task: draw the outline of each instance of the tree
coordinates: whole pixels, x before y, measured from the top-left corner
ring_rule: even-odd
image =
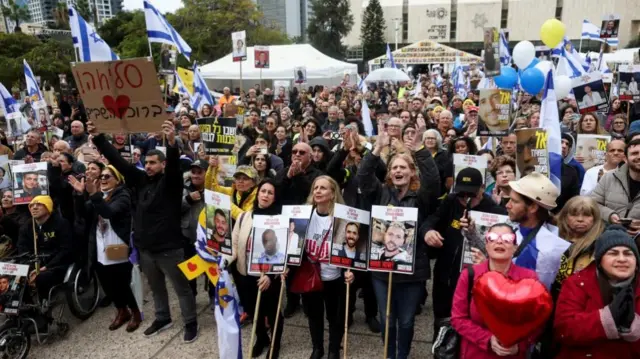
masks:
[[[385,21],[382,8],[380,4],[379,0],[371,0],[367,6],[363,14],[361,29],[361,38],[363,49],[363,57],[365,61],[381,55],[385,52],[385,45],[384,32],[386,28]]]
[[[30,14],[27,6],[23,6],[15,2],[15,0],[8,0],[7,3],[8,6],[0,5],[2,15],[8,18],[13,21],[15,25],[14,32],[21,32],[21,29],[19,25],[22,22],[28,21],[30,18]]]
[[[341,59],[345,58],[346,48],[342,43],[341,39],[348,35],[354,23],[354,18],[350,11],[350,5],[348,0],[312,0],[312,8],[313,16],[310,20],[307,28],[307,32],[310,43],[317,49],[327,55],[334,58]]]
[[[52,11],[55,23],[52,25],[50,25],[50,28],[65,30],[70,30],[69,21],[69,16],[67,4],[63,2],[58,2],[55,7]]]
[[[75,8],[80,16],[86,21],[91,22],[93,18],[93,13],[90,5],[88,1],[89,0],[77,0]]]

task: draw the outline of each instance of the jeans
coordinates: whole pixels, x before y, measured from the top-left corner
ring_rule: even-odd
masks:
[[[155,319],[159,321],[166,321],[171,319],[167,288],[166,286],[165,277],[168,277],[171,282],[178,297],[184,324],[196,323],[197,319],[196,301],[188,281],[182,272],[178,267],[178,264],[184,261],[184,253],[183,249],[175,249],[157,253],[144,250],[139,250],[140,258],[140,265],[143,272],[146,276],[153,295],[155,310]]]
[[[394,359],[405,359],[409,357],[414,331],[415,314],[418,304],[422,299],[424,291],[423,286],[423,282],[410,282],[406,283],[392,283],[392,289],[389,322],[389,329],[387,358]],[[373,278],[372,280],[380,314],[381,332],[383,340],[385,335],[386,312],[388,283],[379,279]],[[396,352],[396,337],[397,339],[397,355]]]
[[[116,309],[124,309],[128,308],[137,311],[139,310],[135,297],[130,287],[131,279],[132,265],[129,261],[110,265],[104,265],[96,261],[95,270],[105,293],[113,302]]]
[[[346,296],[346,286],[342,277],[340,277],[334,280],[322,282],[323,286],[322,291],[306,293],[302,294],[302,304],[307,315],[312,344],[314,349],[324,349],[324,316],[326,309],[326,316],[329,323],[329,353],[340,353],[340,349],[344,331]]]

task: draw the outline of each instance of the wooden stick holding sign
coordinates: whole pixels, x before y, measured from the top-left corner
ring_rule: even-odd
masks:
[[[350,292],[350,287],[351,283],[348,281],[346,281],[346,301],[345,310],[344,333],[344,339],[343,347],[344,359],[348,359],[348,328],[349,314]],[[351,269],[347,269],[346,274],[351,274]]]
[[[281,278],[281,285],[278,302],[277,307],[276,316],[274,326],[272,330],[271,344],[269,352],[268,359],[272,359],[278,325],[279,325],[279,319],[281,311],[281,307],[284,294],[286,286],[286,282],[282,276]],[[285,262],[284,272],[283,277],[287,272],[287,265]]]
[[[385,326],[384,349],[384,354],[383,359],[387,359],[388,358],[387,354],[388,350],[389,332],[389,325],[390,313],[392,293],[392,278],[393,272],[389,272],[388,277],[387,300],[385,320]]]
[[[252,350],[255,338],[257,326],[259,310],[261,301],[262,291],[259,287],[258,290],[254,312],[252,330],[249,345],[248,352],[246,356],[248,358],[252,358]],[[260,275],[260,279],[265,276],[264,272],[263,271]]]
[[[37,239],[38,239],[35,222],[35,220],[32,216],[32,226],[34,241],[34,245],[35,265],[35,271],[36,275],[38,275],[40,271],[40,265],[38,256],[38,252]]]

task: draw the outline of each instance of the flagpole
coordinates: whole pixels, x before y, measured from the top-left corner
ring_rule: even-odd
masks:
[[[153,57],[152,50],[151,42],[149,40],[148,44],[149,48],[149,56],[152,57]]]
[[[242,58],[239,62],[240,80],[240,91],[238,95],[238,96],[242,101],[241,94],[243,90],[243,83],[242,66]]]
[[[579,54],[581,52],[582,40],[583,40],[582,37],[582,35],[580,40],[579,47]]]

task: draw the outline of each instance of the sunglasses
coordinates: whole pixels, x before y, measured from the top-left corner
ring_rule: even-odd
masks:
[[[503,243],[509,243],[516,244],[516,235],[513,233],[498,234],[493,232],[490,232],[486,233],[485,238],[487,242],[496,242],[500,240]]]
[[[295,155],[301,155],[301,156],[306,154],[307,152],[302,150],[298,150],[294,149],[293,151],[292,149],[292,154]]]
[[[113,176],[108,174],[103,174],[99,176],[99,179],[104,180],[108,180],[112,178],[113,178]]]

